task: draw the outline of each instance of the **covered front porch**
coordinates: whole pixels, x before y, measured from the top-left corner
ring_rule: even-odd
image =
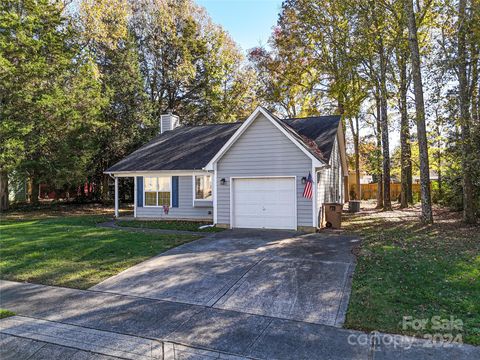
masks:
[[[110,176],[113,181],[114,214],[114,218],[117,219],[121,217],[122,219],[127,218],[135,218],[135,177],[129,176],[114,176],[110,174]]]
[[[215,189],[214,180],[214,175],[210,172],[200,170],[185,171],[172,171],[124,172],[108,173],[114,179],[114,216],[118,219],[120,215],[122,189],[121,182],[129,178],[133,188],[133,219],[161,219],[196,220],[213,222],[214,216],[214,207],[213,202]]]

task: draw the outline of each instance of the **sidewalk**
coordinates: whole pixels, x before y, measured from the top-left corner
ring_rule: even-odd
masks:
[[[244,358],[230,356],[216,352],[209,351],[187,347],[172,343],[153,340],[110,332],[103,331],[77,326],[19,316],[14,316],[0,321],[0,347],[2,352],[0,358],[5,359],[14,354],[16,359],[27,358],[46,358],[73,359],[77,358],[88,359],[121,359],[138,360],[161,359],[170,360],[196,357],[235,360],[239,360]]]
[[[17,316],[0,320],[0,333],[6,336],[32,340],[31,346],[37,346],[39,341],[99,354],[124,358],[149,358],[171,359],[226,358],[287,359],[450,359],[480,359],[480,347],[454,344],[447,348],[432,346],[428,342],[396,335],[396,343],[371,345],[368,334],[334,327],[224,310],[209,307],[104,293],[95,291],[70,289],[5,281],[0,281],[0,307],[16,312]],[[139,342],[146,349],[150,343],[152,349],[161,344],[162,351],[155,353],[135,353],[132,357],[126,352],[122,354],[109,351],[109,341],[123,343],[128,350],[127,342]],[[86,331],[88,336],[92,331],[102,339],[93,346],[88,340],[85,345],[76,345],[68,341],[76,339]],[[56,335],[48,338],[38,336],[47,333]]]

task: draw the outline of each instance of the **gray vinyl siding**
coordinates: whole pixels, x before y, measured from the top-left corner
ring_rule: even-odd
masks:
[[[137,207],[137,217],[142,217],[180,219],[198,219],[213,220],[213,207],[211,202],[207,203],[203,203],[201,207],[193,207],[193,183],[192,176],[179,176],[179,192],[178,196],[179,204],[178,208],[171,207],[168,215],[164,214],[163,207]]]
[[[281,176],[297,176],[297,226],[312,226],[312,201],[303,197],[303,190],[304,186],[301,182],[301,178],[307,176],[312,167],[312,160],[305,154],[289,139],[267,119],[263,115],[259,116],[223,156],[217,164],[217,223],[222,224],[230,224],[230,177]],[[228,180],[224,186],[219,183],[222,177]]]
[[[330,168],[320,170],[318,174],[317,193],[317,205],[320,213],[322,209],[323,203],[336,202],[343,203],[344,199],[344,185],[343,187],[344,178],[342,172],[341,158],[337,139],[336,138],[332,151],[329,164]]]

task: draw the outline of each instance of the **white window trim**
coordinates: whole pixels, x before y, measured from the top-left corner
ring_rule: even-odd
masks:
[[[143,198],[144,202],[143,206],[145,207],[154,208],[163,208],[163,205],[158,205],[158,192],[161,192],[159,191],[154,191],[157,193],[156,200],[157,205],[146,205],[146,198],[145,193],[151,191],[146,191],[145,180],[147,177],[152,178],[158,178],[163,177],[168,178],[170,179],[169,183],[170,187],[170,206],[168,207],[172,208],[173,195],[172,186],[172,176],[164,176],[158,175],[160,176],[144,176],[143,179]]]
[[[193,201],[193,206],[195,206],[195,202],[212,202],[214,199],[214,182],[213,182],[215,177],[210,173],[205,173],[207,174],[193,174],[192,177],[192,189],[193,197],[192,195]],[[210,199],[197,199],[196,197],[195,180],[196,176],[208,176],[211,178],[212,184],[212,198]]]

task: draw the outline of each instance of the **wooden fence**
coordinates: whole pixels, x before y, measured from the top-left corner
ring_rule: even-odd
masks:
[[[361,184],[361,199],[363,200],[376,199],[377,193],[377,183],[373,183],[371,184]],[[390,183],[390,195],[392,200],[396,200],[400,197],[401,189],[401,184],[397,183]],[[416,196],[420,197],[420,184],[412,184],[412,192],[415,199]],[[350,184],[350,193],[355,192],[356,186],[355,184]]]

